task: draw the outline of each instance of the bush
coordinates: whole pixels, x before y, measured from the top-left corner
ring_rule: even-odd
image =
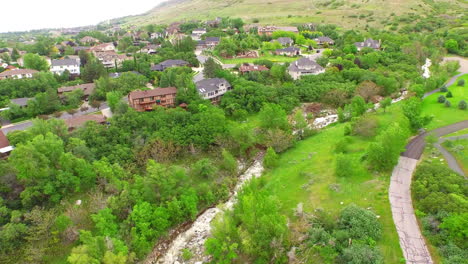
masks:
[[[466,110],[467,108],[467,102],[463,100],[461,100],[458,105],[458,108],[461,110]]]
[[[446,93],[446,98],[452,98],[453,96],[451,92],[452,91],[448,91],[447,95]]]
[[[462,79],[458,81],[457,84],[459,86],[464,86],[465,85],[465,81],[466,80]]]
[[[451,102],[447,100],[446,100],[444,104],[446,108],[447,106],[447,108],[451,107]]]
[[[352,131],[354,135],[358,135],[364,137],[373,137],[376,135],[376,131],[378,127],[378,121],[375,117],[371,116],[364,116],[360,118],[357,121],[352,124]]]
[[[440,95],[437,100],[439,104],[440,103],[444,103],[446,100],[445,96],[444,95]]]
[[[354,159],[350,156],[349,155],[339,154],[336,158],[335,171],[335,175],[338,177],[350,177],[354,176],[356,168],[356,163]]]
[[[264,158],[264,164],[265,168],[273,168],[277,166],[278,160],[278,156],[274,149],[271,147],[270,146],[267,150],[267,151]]]
[[[343,263],[349,263],[372,264],[378,264],[383,263],[383,259],[381,255],[379,249],[371,247],[367,245],[358,244],[354,244],[344,250],[342,258]]]
[[[382,233],[382,227],[375,214],[372,212],[363,208],[361,208],[353,204],[351,204],[343,209],[340,215],[338,223],[339,228],[349,231],[351,238],[356,239],[360,239],[364,240],[371,239],[377,241],[381,237]]]
[[[440,92],[444,92],[442,93],[448,92],[448,90],[446,86],[445,85],[441,87]]]
[[[347,153],[348,151],[348,146],[351,141],[351,138],[349,137],[343,137],[335,146],[335,152],[338,153]]]

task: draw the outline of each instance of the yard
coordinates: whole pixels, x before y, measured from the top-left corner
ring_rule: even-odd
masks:
[[[257,60],[269,60],[273,62],[291,62],[296,60],[300,58],[298,57],[290,57],[274,55],[268,53],[264,55],[257,58],[243,58],[225,59],[221,57],[218,57],[222,63],[227,64],[237,64],[248,63],[252,63]]]
[[[439,92],[432,95],[424,99],[422,109],[423,107],[423,114],[428,115],[434,117],[430,124],[426,126],[426,129],[429,130],[462,121],[468,119],[468,110],[462,110],[458,109],[458,103],[462,100],[468,101],[468,73],[462,76],[456,80],[465,79],[465,86],[462,87],[457,85],[457,81],[451,86],[447,89],[452,92],[454,98],[447,98],[451,103],[451,107],[447,107],[442,103],[438,103],[437,100],[440,95],[446,95],[446,93]]]
[[[300,142],[294,147],[280,155],[279,167],[265,173],[266,178],[269,183],[268,186],[281,202],[282,211],[292,219],[294,219],[294,210],[299,203],[303,203],[304,211],[311,213],[318,208],[322,208],[336,216],[341,209],[352,203],[371,210],[378,215],[383,227],[383,236],[378,245],[384,257],[385,263],[399,263],[403,257],[399,244],[398,236],[394,225],[388,199],[388,192],[390,172],[383,174],[373,174],[361,165],[356,176],[345,178],[336,178],[334,170],[336,155],[334,149],[336,144],[343,136],[345,124],[339,124],[323,130],[319,134]],[[398,105],[392,105],[385,114],[381,109],[375,115],[379,122],[379,130],[384,129],[402,116]],[[373,138],[367,139],[353,135],[349,149],[352,156],[358,159],[365,153],[367,147]]]

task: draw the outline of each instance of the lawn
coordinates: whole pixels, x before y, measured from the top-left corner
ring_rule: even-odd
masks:
[[[403,256],[399,244],[398,236],[392,218],[388,196],[389,181],[391,172],[383,174],[374,175],[361,165],[360,172],[350,178],[337,178],[334,173],[335,157],[334,148],[336,144],[343,136],[345,124],[338,124],[329,128],[322,130],[319,134],[298,143],[291,149],[280,155],[280,166],[264,174],[268,182],[268,186],[281,202],[282,211],[292,219],[294,219],[294,209],[302,202],[306,212],[312,212],[317,208],[322,208],[336,215],[343,208],[352,203],[371,210],[377,214],[383,226],[383,238],[377,243],[383,255],[386,263],[399,263]],[[401,117],[401,112],[397,106],[391,106],[386,113],[379,111],[377,115],[381,131],[393,122]],[[372,139],[358,137],[352,137],[350,148],[352,157],[361,158]],[[332,190],[331,186],[338,189],[338,191]]]
[[[300,58],[298,57],[293,57],[281,56],[269,54],[264,55],[257,58],[242,58],[226,59],[219,57],[218,58],[225,64],[235,64],[248,63],[252,63],[257,60],[263,60],[263,59],[272,61],[273,62],[291,62],[296,60]]]
[[[458,163],[463,171],[464,171],[467,176],[468,174],[468,139],[459,139],[461,140],[447,141],[443,143],[443,144],[446,149],[456,158]]]
[[[453,133],[445,135],[444,137],[443,135],[444,138],[449,137],[458,136],[468,134],[468,128],[464,129],[463,129]]]
[[[448,108],[443,104],[437,102],[438,97],[441,95],[446,95],[446,93],[436,93],[424,99],[422,107],[424,115],[428,115],[434,117],[430,124],[426,126],[426,130],[431,130],[440,127],[458,122],[468,119],[468,110],[462,110],[458,109],[458,103],[462,100],[468,101],[468,74],[463,75],[456,80],[465,79],[465,86],[463,87],[457,86],[457,81],[451,86],[447,89],[452,92],[453,98],[448,98],[452,105]]]

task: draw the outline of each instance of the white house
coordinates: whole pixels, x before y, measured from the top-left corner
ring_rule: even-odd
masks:
[[[203,98],[204,99],[210,100],[212,103],[216,103],[220,101],[221,96],[225,94],[228,91],[232,89],[232,88],[229,82],[223,78],[214,78],[212,79],[205,79],[200,81],[196,83],[196,87],[199,93]]]
[[[32,78],[34,74],[38,72],[38,71],[30,69],[15,69],[13,70],[8,70],[0,73],[0,80],[5,79],[15,79]]]
[[[292,78],[295,80],[299,79],[301,76],[306,75],[317,75],[325,72],[324,68],[314,61],[308,58],[302,58],[290,64],[288,71]]]
[[[51,66],[50,71],[56,74],[60,75],[63,74],[67,69],[70,74],[75,75],[80,75],[80,60],[78,59],[61,59],[57,60],[52,60],[51,62]]]

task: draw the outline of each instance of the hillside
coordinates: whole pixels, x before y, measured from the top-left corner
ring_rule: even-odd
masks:
[[[229,16],[234,17],[240,17],[250,23],[256,19],[262,24],[276,24],[280,25],[300,23],[332,23],[348,28],[363,28],[367,25],[375,27],[381,27],[391,21],[392,16],[396,17],[409,14],[420,15],[443,15],[452,18],[462,14],[461,10],[466,10],[467,6],[466,1],[458,0],[395,0],[391,1],[385,0],[276,0],[171,0],[142,15],[119,19],[127,25],[138,25],[154,23],[167,23],[186,20],[207,20],[218,16],[223,17]]]

